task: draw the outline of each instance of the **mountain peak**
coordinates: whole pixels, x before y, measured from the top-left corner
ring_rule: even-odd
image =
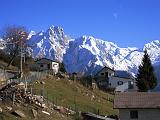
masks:
[[[49,29],[47,30],[50,34],[51,32],[51,35],[55,34],[59,34],[64,35],[64,32],[62,27],[51,25],[53,26],[49,27]]]
[[[157,45],[160,45],[160,40],[154,40],[153,43]]]
[[[85,39],[96,39],[92,36],[83,35],[82,38]]]
[[[145,50],[146,49],[148,50],[153,49],[157,49],[155,48],[159,49],[160,45],[160,40],[153,40],[155,41],[151,41],[150,43],[145,44],[144,49]]]

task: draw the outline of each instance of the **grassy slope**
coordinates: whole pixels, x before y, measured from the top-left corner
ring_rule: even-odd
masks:
[[[84,87],[78,83],[71,81],[62,79],[58,80],[55,79],[57,78],[49,78],[42,81],[46,82],[45,83],[44,87],[45,89],[45,95],[46,97],[48,93],[48,98],[55,103],[56,103],[59,105],[61,105],[67,107],[71,107],[72,109],[76,109],[75,108],[80,111],[85,111],[85,112],[89,111],[90,112],[97,113],[98,109],[99,109],[100,114],[105,115],[117,114],[117,111],[113,109],[113,103],[107,100],[109,98],[113,99],[113,96],[107,93],[105,93],[99,90],[92,90]],[[34,88],[38,89],[36,91],[40,93],[40,92],[42,89],[42,85],[38,83],[34,83]],[[92,99],[93,95],[96,98]],[[76,102],[76,106],[75,104]]]

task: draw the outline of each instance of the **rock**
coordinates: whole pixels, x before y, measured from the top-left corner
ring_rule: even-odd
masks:
[[[38,113],[37,112],[35,109],[32,109],[33,116],[36,118]]]
[[[0,108],[0,113],[4,112],[3,111],[1,107]]]
[[[12,109],[12,107],[8,107],[7,105],[6,109],[7,107],[7,110],[11,111]]]
[[[24,89],[25,88],[25,84],[22,82],[21,82],[17,85],[20,87]]]
[[[59,111],[60,110],[60,106],[58,106],[54,105],[54,109]]]
[[[69,113],[67,114],[73,115],[77,112],[74,111],[69,109],[68,111]]]
[[[36,100],[40,103],[43,104],[43,97],[38,95],[35,95]]]
[[[45,111],[42,111],[42,113],[49,115],[50,115],[50,113]]]
[[[12,112],[13,114],[18,116],[24,118],[26,117],[24,113],[23,112],[19,110],[16,110]]]
[[[66,113],[66,109],[64,107],[60,107],[60,113],[65,114]]]
[[[96,98],[95,97],[93,94],[91,97],[91,101],[92,101]]]
[[[27,104],[23,104],[24,108],[25,107],[29,106]]]
[[[41,81],[40,84],[45,84],[45,82],[43,81]]]

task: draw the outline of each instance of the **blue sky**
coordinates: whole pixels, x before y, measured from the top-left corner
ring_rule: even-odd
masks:
[[[156,39],[160,39],[160,0],[0,0],[0,29],[7,25],[22,25],[26,26],[28,30],[32,30],[36,31],[45,30],[51,25],[60,26],[64,28],[65,33],[73,37],[77,37],[83,35],[91,35],[95,37],[114,42],[121,47],[126,47],[130,46],[141,47],[146,43]]]

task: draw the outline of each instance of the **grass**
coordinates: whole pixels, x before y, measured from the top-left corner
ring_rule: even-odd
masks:
[[[54,102],[56,104],[71,108],[74,110],[76,110],[86,112],[91,112],[96,113],[99,111],[101,115],[113,115],[117,114],[117,110],[113,109],[113,103],[110,101],[107,100],[109,99],[113,100],[113,95],[103,92],[97,89],[96,90],[92,90],[87,88],[76,82],[69,80],[61,79],[57,80],[56,78],[48,78],[43,80],[45,82],[44,89],[45,96],[48,97],[49,100]],[[39,94],[41,93],[43,86],[42,84],[35,82],[34,85],[34,87]]]

